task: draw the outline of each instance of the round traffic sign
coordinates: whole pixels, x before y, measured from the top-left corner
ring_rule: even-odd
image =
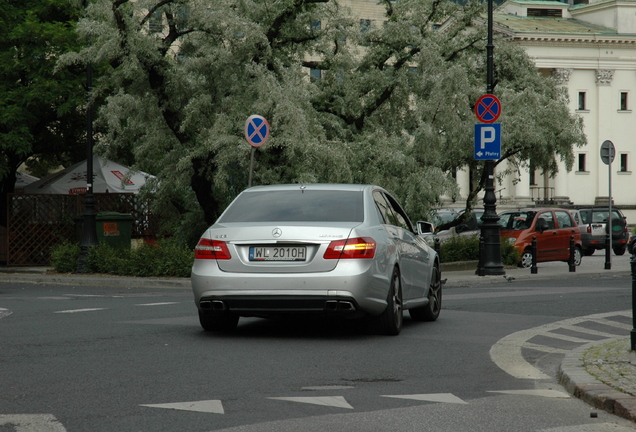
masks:
[[[474,110],[477,117],[481,122],[486,123],[492,123],[496,121],[499,117],[501,113],[501,102],[495,95],[487,94],[480,97],[475,105]]]
[[[604,164],[609,165],[614,161],[615,155],[615,147],[612,141],[607,140],[602,143],[600,151],[600,155],[602,160]]]
[[[270,133],[270,128],[269,124],[265,118],[259,115],[253,115],[247,118],[245,125],[245,135],[246,139],[251,146],[255,147],[259,147],[265,143],[269,137]]]

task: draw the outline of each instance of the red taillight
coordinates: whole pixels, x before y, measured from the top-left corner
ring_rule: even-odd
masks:
[[[359,237],[344,240],[332,241],[326,251],[323,257],[325,259],[369,259],[374,257],[376,247],[376,243],[372,238],[366,237]]]
[[[591,227],[589,224],[587,227],[587,233],[591,233],[592,231]]]
[[[195,259],[219,259],[223,260],[231,258],[226,242],[206,239],[202,237],[195,248]]]

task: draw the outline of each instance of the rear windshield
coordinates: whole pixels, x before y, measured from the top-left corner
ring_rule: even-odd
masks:
[[[584,224],[607,222],[609,214],[609,209],[596,209],[592,210],[585,210],[580,212]],[[612,209],[613,218],[622,219],[619,211]]]
[[[363,222],[363,191],[352,191],[296,190],[286,190],[284,191],[258,191],[245,193],[239,196],[228,208],[218,221],[220,223],[243,222]]]

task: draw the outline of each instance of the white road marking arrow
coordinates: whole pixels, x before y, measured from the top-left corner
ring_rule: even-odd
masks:
[[[199,401],[187,402],[156,404],[145,404],[139,405],[144,407],[157,408],[170,409],[200,412],[207,413],[224,414],[224,409],[221,400],[208,400],[206,401]]]
[[[317,405],[337,407],[339,408],[354,409],[342,396],[329,396],[327,397],[271,397],[267,399],[282,400],[303,403],[313,404]]]
[[[450,393],[441,393],[437,394],[424,394],[402,395],[382,395],[382,397],[416,400],[434,402],[444,403],[463,404],[468,404],[468,403]]]

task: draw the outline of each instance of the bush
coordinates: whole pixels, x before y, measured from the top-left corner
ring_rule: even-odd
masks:
[[[479,259],[479,236],[454,236],[441,243],[441,262],[473,261]],[[501,246],[502,264],[509,266],[516,266],[519,261],[520,257],[518,253],[510,243],[509,245],[507,237],[501,237]]]
[[[134,249],[116,249],[105,244],[94,246],[89,251],[87,262],[88,272],[145,277],[160,277],[164,276],[189,277],[194,258],[194,252],[186,246],[170,240],[163,240],[154,245],[144,244]],[[66,243],[54,247],[51,253],[51,264],[56,271],[62,273],[75,272],[80,249],[78,245]]]
[[[51,252],[51,264],[56,271],[62,273],[74,272],[77,266],[80,250],[79,244],[75,243],[65,242],[54,247]]]

